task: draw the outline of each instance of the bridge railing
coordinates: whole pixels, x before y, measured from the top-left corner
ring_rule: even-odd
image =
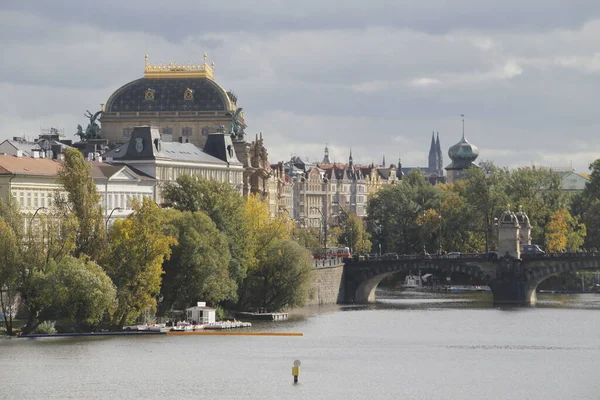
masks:
[[[454,259],[467,260],[480,259],[491,260],[495,260],[502,256],[495,252],[478,253],[442,254],[405,254],[399,255],[389,254],[384,256],[374,255],[355,257],[352,259],[343,260],[346,262],[355,263],[378,261],[411,260],[419,260],[423,261],[430,260],[450,260]],[[572,258],[581,258],[600,257],[600,252],[591,252],[581,251],[579,252],[557,252],[541,254],[521,254],[521,259],[536,259],[563,258],[567,257]]]
[[[313,264],[315,268],[331,267],[343,264],[344,263],[340,260],[336,259],[321,259],[317,260],[313,260]]]

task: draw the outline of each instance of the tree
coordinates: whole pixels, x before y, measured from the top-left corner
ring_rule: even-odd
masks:
[[[100,203],[101,198],[97,191],[96,185],[91,174],[91,165],[85,161],[81,153],[75,149],[66,149],[65,156],[62,166],[58,173],[58,182],[62,184],[67,194],[66,198],[61,195],[57,196],[56,206],[64,213],[71,212],[76,216],[78,228],[77,230],[75,256],[86,254],[94,260],[98,259],[105,246],[106,235],[102,207]]]
[[[227,184],[201,178],[196,176],[183,175],[178,177],[175,183],[168,183],[164,186],[163,193],[164,201],[178,210],[194,212],[201,211],[208,215],[215,224],[217,228],[227,236],[231,259],[229,266],[231,276],[239,285],[243,280],[252,257],[252,251],[250,247],[250,242],[246,240],[249,234],[248,223],[244,208],[244,200],[239,193]]]
[[[166,232],[177,239],[177,244],[173,247],[170,259],[164,263],[165,274],[161,291],[163,295],[165,307],[181,309],[194,304],[201,299],[215,305],[224,300],[230,300],[237,297],[235,291],[237,287],[236,282],[231,278],[228,268],[231,256],[228,249],[226,236],[216,228],[214,222],[205,214],[199,211],[195,212],[181,212],[172,210]]]
[[[405,181],[398,184],[384,187],[369,199],[367,207],[368,215],[366,219],[367,229],[371,236],[375,246],[381,246],[383,252],[394,252],[408,254],[419,252],[422,248],[420,237],[420,231],[417,219],[423,208],[424,198],[420,199],[421,205],[418,201],[418,191]]]
[[[565,206],[565,195],[561,187],[560,175],[550,169],[533,167],[529,168],[519,168],[511,172],[507,180],[506,191],[510,199],[510,203],[518,206],[522,206],[523,210],[528,216],[532,225],[532,237],[534,243],[545,243],[545,226],[549,222],[551,214],[557,210]]]
[[[17,236],[10,225],[5,221],[3,217],[0,217],[0,312],[2,312],[7,334],[13,336],[13,318],[16,311],[16,306],[18,295],[19,271],[19,244]],[[2,207],[2,199],[0,199],[0,207]]]
[[[51,319],[66,319],[69,327],[79,331],[87,331],[98,326],[104,318],[109,316],[116,307],[116,289],[111,280],[100,266],[94,262],[86,259],[79,259],[69,256],[64,258],[57,264],[51,266],[49,272],[40,286],[40,290],[47,299],[48,308],[56,311]]]
[[[584,242],[586,234],[586,229],[585,225],[578,222],[578,220],[571,215],[568,210],[563,208],[556,211],[550,216],[550,220],[546,227],[546,250],[549,252],[557,252],[566,249],[570,249],[575,250],[580,249]]]
[[[470,231],[483,232],[485,247],[477,249],[475,251],[489,251],[493,239],[492,230],[494,218],[500,215],[506,207],[508,203],[508,198],[506,194],[506,183],[507,171],[496,168],[493,166],[488,166],[490,174],[486,174],[483,169],[477,168],[471,168],[466,171],[465,178],[457,188],[463,188],[462,193],[465,198],[466,202],[470,207],[466,211],[470,213]]]
[[[311,251],[311,253],[315,253],[322,247],[320,237],[320,229],[312,227],[296,226],[292,232],[292,238],[298,243],[304,247]],[[328,234],[331,238],[331,229]]]
[[[306,300],[312,276],[314,270],[310,253],[304,248],[293,240],[283,240],[274,243],[268,247],[264,262],[260,263],[257,269],[250,271],[246,279],[248,294],[244,299],[243,308],[254,310],[263,309],[267,311],[278,311],[290,307],[302,306]]]
[[[371,251],[372,244],[370,240],[370,235],[365,229],[365,225],[362,219],[356,214],[351,212],[348,215],[340,216],[340,220],[343,230],[338,240],[341,242],[346,244],[351,249],[353,253],[367,253]]]
[[[170,258],[171,251],[170,246],[177,244],[176,239],[165,234],[162,229],[166,216],[157,204],[146,198],[141,204],[134,200],[133,207],[134,213],[123,220],[117,220],[111,230],[111,242],[106,257],[103,261],[103,266],[117,288],[117,295],[118,305],[113,318],[113,324],[120,328],[127,322],[135,318],[148,308],[156,307],[156,297],[160,291],[163,260]]]
[[[267,204],[259,199],[258,195],[250,195],[245,204],[245,213],[247,220],[248,233],[247,240],[250,242],[248,246],[251,251],[252,256],[249,261],[248,266],[249,271],[265,258],[266,250],[273,242],[290,239],[293,227],[289,219],[282,215],[271,218]]]

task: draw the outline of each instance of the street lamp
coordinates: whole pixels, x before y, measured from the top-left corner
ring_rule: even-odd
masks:
[[[106,230],[108,230],[108,224],[111,218],[114,211],[120,211],[124,210],[120,207],[117,207],[112,209],[107,219],[106,220],[105,224],[106,226]]]
[[[32,217],[30,218],[29,223],[29,233],[30,238],[31,240],[31,233],[33,229],[33,223],[34,219],[40,210],[45,211],[47,210],[47,208],[42,206],[42,207],[37,208]]]
[[[35,217],[38,213],[41,210],[45,211],[48,209],[45,207],[39,207],[34,213],[30,220],[30,225],[32,224]]]
[[[317,207],[312,207],[309,209],[313,209],[318,211],[318,212],[321,216],[323,221],[322,225],[324,236],[324,246],[326,249],[327,245],[327,236],[328,232],[327,227],[327,221],[324,215],[321,210]]]
[[[439,218],[439,239],[438,237],[439,244],[438,242],[439,246],[438,255],[441,255],[442,253],[442,216],[440,211]]]

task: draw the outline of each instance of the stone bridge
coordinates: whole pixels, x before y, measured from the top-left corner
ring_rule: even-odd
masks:
[[[474,277],[477,282],[489,286],[493,292],[494,304],[535,304],[537,287],[543,280],[566,271],[589,270],[600,270],[600,253],[553,253],[542,255],[523,255],[519,260],[509,256],[494,260],[489,260],[480,255],[469,255],[454,259],[431,256],[432,258],[425,259],[418,256],[402,256],[398,259],[388,260],[348,261],[344,268],[344,303],[366,303],[375,301],[375,290],[382,279],[398,272],[412,273],[444,272],[448,273],[459,272]]]

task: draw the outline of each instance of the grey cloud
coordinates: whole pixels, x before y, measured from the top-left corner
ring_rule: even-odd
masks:
[[[434,33],[443,33],[459,28],[466,28],[482,30],[545,30],[555,27],[571,28],[579,26],[587,20],[599,16],[599,5],[592,1],[577,0],[566,2],[561,0],[527,1],[508,0],[503,2],[466,0],[453,1],[435,0],[413,2],[381,0],[364,1],[326,2],[315,0],[295,1],[239,1],[217,2],[175,1],[159,3],[137,0],[127,2],[110,0],[97,7],[86,7],[75,0],[56,2],[43,2],[37,1],[3,4],[5,8],[46,16],[60,23],[82,22],[107,29],[127,29],[133,31],[162,31],[164,35],[174,41],[200,31],[249,31],[258,32],[282,30],[320,30],[334,28],[342,29],[373,26],[399,27]]]

